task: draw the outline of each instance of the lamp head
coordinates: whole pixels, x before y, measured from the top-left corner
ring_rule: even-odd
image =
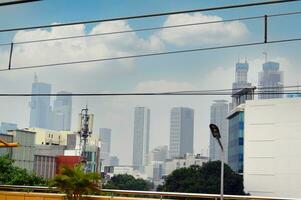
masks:
[[[210,124],[209,127],[211,131],[213,137],[217,139],[220,139],[221,137],[221,135],[218,127],[214,124]]]

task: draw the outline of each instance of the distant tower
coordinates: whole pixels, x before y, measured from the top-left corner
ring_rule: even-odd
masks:
[[[258,76],[259,76],[258,80],[259,92],[262,94],[259,94],[259,99],[266,99],[279,98],[283,98],[283,78],[283,72],[279,71],[280,65],[279,63],[270,61],[266,61],[263,65],[263,71],[259,72]],[[277,93],[275,94],[268,94],[270,93]]]
[[[53,124],[52,128],[55,130],[71,130],[71,126],[72,106],[72,97],[70,96],[57,96],[56,100],[54,101],[53,108],[53,121],[52,119]],[[71,93],[63,91],[61,91],[57,94],[66,95],[71,94]]]
[[[46,128],[51,128],[51,111],[50,100],[50,96],[32,96],[31,98],[31,102],[29,103],[30,109],[30,122],[29,126],[31,127]],[[46,94],[51,93],[51,85],[46,83],[39,82],[38,79],[37,75],[35,73],[34,77],[34,81],[32,84],[32,93],[35,94]]]
[[[147,157],[149,150],[150,127],[150,111],[148,108],[144,107],[137,107],[135,108],[134,121],[134,128],[133,149],[133,165],[136,170],[142,171],[144,170],[144,166],[147,162]]]
[[[235,93],[241,89],[246,88],[247,88],[251,87],[251,83],[248,82],[248,75],[249,65],[247,62],[247,60],[246,59],[244,63],[240,62],[239,61],[236,65],[235,80],[235,81],[232,85],[232,93]],[[235,101],[236,100],[232,99],[232,103],[230,107],[230,109],[232,109],[238,105],[235,105]]]
[[[179,156],[183,156],[187,153],[193,154],[193,149],[194,127],[194,110],[190,108],[182,107],[175,107],[171,109],[170,118],[170,148],[169,153],[170,158],[179,157]]]
[[[229,110],[228,101],[224,100],[215,100],[213,104],[211,106],[210,113],[210,123],[216,124],[219,128],[221,134],[221,138],[225,153],[225,162],[227,162],[228,154],[227,156],[228,150],[228,122],[227,117]],[[220,154],[221,156],[220,148],[215,138],[214,139],[210,133],[210,143],[209,156],[211,161],[220,160]]]
[[[111,141],[111,129],[107,128],[100,128],[99,130],[100,134],[101,144],[101,152],[102,166],[106,166],[110,165],[110,159]]]

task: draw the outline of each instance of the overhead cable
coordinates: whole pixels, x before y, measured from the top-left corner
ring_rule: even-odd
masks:
[[[231,45],[220,46],[201,48],[187,49],[185,50],[169,51],[152,53],[123,56],[115,57],[103,58],[84,60],[65,62],[46,64],[36,65],[32,65],[16,67],[12,67],[8,69],[0,69],[0,72],[14,70],[30,69],[39,68],[52,67],[56,67],[65,65],[78,64],[88,63],[99,62],[117,60],[136,58],[145,57],[158,56],[163,55],[176,54],[193,52],[202,51],[214,50],[230,48],[245,47],[250,46],[254,46],[266,44],[271,44],[288,42],[299,41],[301,40],[301,38],[291,38],[293,39],[273,40],[274,41],[260,42],[246,43]]]
[[[182,14],[189,13],[202,12],[218,10],[222,10],[239,8],[248,7],[260,6],[264,5],[277,4],[295,2],[301,1],[299,0],[278,0],[276,1],[266,1],[258,2],[243,4],[236,4],[224,6],[213,7],[188,10],[169,12],[156,13],[150,14],[131,16],[114,18],[106,19],[91,20],[85,21],[81,21],[68,23],[54,24],[47,25],[33,26],[23,27],[4,29],[0,29],[0,32],[7,32],[25,30],[44,28],[58,27],[69,26],[84,24],[107,22],[125,20],[135,19],[146,18],[164,16]]]

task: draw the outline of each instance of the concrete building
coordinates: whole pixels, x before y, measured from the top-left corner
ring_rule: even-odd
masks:
[[[32,96],[31,98],[31,102],[29,103],[30,109],[30,123],[29,127],[50,128],[51,128],[51,111],[50,100],[50,96]],[[39,82],[38,79],[37,75],[35,73],[34,81],[32,84],[32,93],[34,94],[38,94],[51,93],[51,85],[46,83]]]
[[[159,146],[155,148],[151,151],[149,152],[148,159],[148,163],[150,163],[154,161],[160,161],[164,162],[168,157],[168,146],[166,145],[162,145],[164,146]]]
[[[174,170],[185,167],[188,167],[192,165],[197,165],[202,166],[203,164],[204,163],[209,161],[209,158],[204,156],[198,155],[200,154],[195,155],[191,154],[187,154],[183,157],[180,157],[166,160],[164,164],[164,176],[166,176],[173,172]]]
[[[221,141],[223,145],[224,149],[225,161],[227,164],[228,156],[228,122],[227,117],[229,110],[228,102],[225,100],[215,100],[210,109],[210,123],[216,124],[218,127],[220,131],[221,135]],[[210,135],[209,156],[211,161],[220,160],[221,158],[221,151],[220,147],[215,138],[214,139],[211,133]]]
[[[261,100],[247,101],[245,105],[245,111],[244,164],[244,181],[245,191],[253,195],[267,196],[284,197],[297,199],[301,198],[301,175],[300,171],[301,159],[301,120],[300,116],[301,110],[301,98],[288,98],[286,99],[277,99]]]
[[[283,94],[281,94],[283,91],[283,82],[284,84],[283,77],[283,72],[279,70],[279,63],[270,61],[263,63],[263,71],[259,73],[258,81],[259,91],[261,94],[257,97],[260,99],[283,98]],[[278,93],[280,94],[265,94],[268,93],[274,93]]]
[[[102,166],[109,166],[110,164],[110,160],[111,142],[111,129],[107,128],[100,128],[99,131],[101,143],[101,154]]]
[[[72,96],[57,96],[57,97],[53,104],[52,119],[52,129],[55,130],[62,131],[62,130],[66,131],[70,131],[71,127],[72,106]],[[61,91],[57,93],[61,95],[72,94],[70,93],[65,91]]]
[[[144,107],[135,107],[134,120],[134,127],[133,148],[133,163],[132,161],[135,170],[140,170],[138,171],[143,172],[143,167],[146,163],[147,155],[149,151],[149,147],[150,127],[150,111],[148,108]]]
[[[5,134],[7,134],[5,133],[9,130],[16,130],[17,128],[17,124],[13,123],[5,122],[1,122],[0,129],[0,133]]]
[[[25,169],[30,172],[33,172],[34,165],[35,141],[35,132],[24,130],[11,130],[13,131],[8,131],[8,134],[13,136],[14,141],[19,143],[22,145],[16,148],[12,148],[12,158],[14,161],[14,165],[21,168]]]
[[[34,166],[34,173],[39,176],[48,179],[54,178],[56,174],[57,168],[56,157],[59,156],[64,155],[64,151],[66,148],[66,146],[58,145],[35,145]]]
[[[179,157],[179,156],[183,156],[187,153],[193,153],[193,149],[194,127],[194,110],[190,108],[182,107],[175,107],[171,109],[170,120],[170,131],[169,154],[170,158]]]
[[[36,133],[35,140],[35,144],[38,145],[67,145],[67,135],[72,133],[69,131],[57,131],[46,129],[41,128],[37,128],[33,127],[35,128],[29,128],[23,129],[29,131],[34,132]]]

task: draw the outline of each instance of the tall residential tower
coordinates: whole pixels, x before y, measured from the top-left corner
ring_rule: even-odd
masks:
[[[143,171],[144,169],[144,165],[146,164],[147,160],[147,155],[149,151],[149,147],[150,129],[150,111],[148,108],[144,107],[137,107],[135,108],[134,121],[134,128],[133,149],[133,165],[136,170]]]
[[[229,110],[228,101],[224,100],[215,100],[213,104],[211,105],[210,114],[210,123],[212,123],[218,126],[221,134],[221,140],[224,148],[225,158],[225,162],[227,162],[228,154],[228,122],[227,117]],[[210,134],[210,145],[209,156],[212,161],[221,159],[220,154],[221,156],[221,152],[220,147],[215,138]]]
[[[179,156],[183,156],[187,153],[193,154],[193,149],[194,127],[194,110],[189,108],[183,107],[175,107],[171,109],[170,120],[170,145],[169,154],[170,158],[179,157]]]
[[[57,96],[56,100],[54,101],[53,108],[53,114],[52,125],[52,129],[57,130],[69,130],[71,129],[71,125],[72,105],[72,98],[71,96]],[[61,91],[57,94],[64,95],[64,94],[67,95],[72,93]]]

